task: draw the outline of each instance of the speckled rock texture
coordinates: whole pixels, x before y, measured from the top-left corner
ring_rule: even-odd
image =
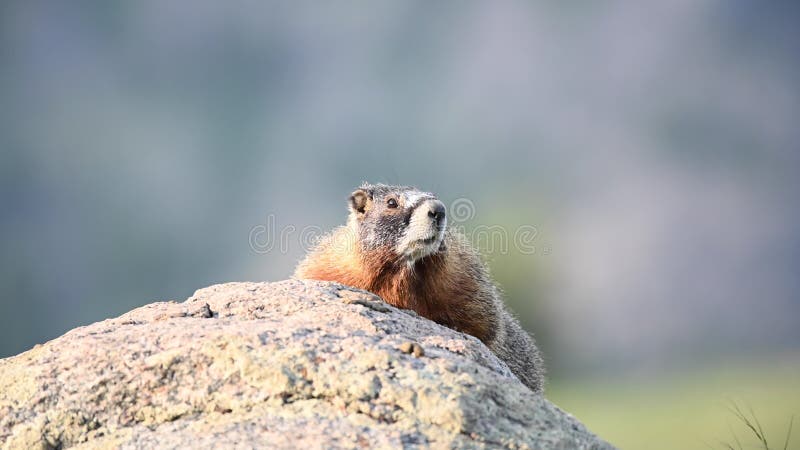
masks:
[[[0,360],[0,447],[5,449],[114,448],[398,448],[403,447],[462,448],[611,449],[576,420],[527,388],[480,341],[388,305],[372,294],[333,283],[291,280],[273,283],[228,283],[199,290],[185,302],[158,302],[139,308],[119,317],[77,328],[56,339],[17,356]]]

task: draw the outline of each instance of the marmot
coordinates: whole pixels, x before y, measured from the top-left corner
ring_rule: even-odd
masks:
[[[377,184],[364,184],[349,196],[350,214],[347,223],[325,236],[297,267],[294,278],[334,281],[373,292],[393,306],[414,310],[420,315],[448,327],[477,337],[508,365],[514,374],[534,392],[543,392],[543,362],[535,343],[504,306],[499,290],[492,281],[483,262],[464,235],[447,229],[446,207],[434,194],[408,187]]]

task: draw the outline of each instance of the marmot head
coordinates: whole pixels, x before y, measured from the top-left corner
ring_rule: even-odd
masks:
[[[380,250],[410,264],[444,249],[444,238],[446,226],[446,207],[433,193],[423,192],[413,187],[376,184],[363,184],[350,195],[349,200],[350,217],[347,224],[356,231],[362,250]]]

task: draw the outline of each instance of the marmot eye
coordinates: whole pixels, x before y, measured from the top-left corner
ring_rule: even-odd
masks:
[[[398,207],[398,203],[397,202],[394,198],[391,198],[387,200],[387,205],[389,208],[393,208],[393,209]]]

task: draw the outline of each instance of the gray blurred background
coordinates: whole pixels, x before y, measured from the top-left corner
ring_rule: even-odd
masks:
[[[151,1],[126,2],[2,2],[0,17],[0,357],[13,355],[70,330],[156,300],[185,299],[196,289],[218,282],[286,279],[304,253],[298,234],[307,225],[328,229],[346,220],[345,197],[362,181],[411,184],[438,193],[447,204],[468,198],[475,214],[464,226],[536,227],[537,253],[490,251],[486,258],[512,307],[545,348],[552,380],[589,373],[610,375],[669,370],[712,359],[800,350],[800,236],[798,203],[800,158],[800,9],[797,2],[694,1],[645,2],[408,2],[358,3]],[[284,251],[256,252],[250,246],[251,230],[268,225],[270,215],[276,228],[295,227]]]

